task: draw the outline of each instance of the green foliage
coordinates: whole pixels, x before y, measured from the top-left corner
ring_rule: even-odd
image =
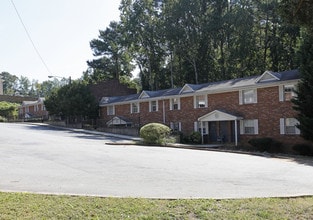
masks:
[[[0,115],[4,120],[8,119],[17,118],[18,114],[18,108],[19,104],[15,103],[5,102],[6,101],[1,101],[0,104]]]
[[[3,93],[6,95],[14,95],[17,90],[18,84],[18,77],[7,72],[2,72],[0,77],[2,78],[3,82]]]
[[[248,143],[252,145],[255,149],[256,151],[263,152],[278,153],[282,151],[281,146],[282,148],[282,144],[279,142],[274,140],[274,139],[266,137],[262,138],[254,138],[249,140]]]
[[[312,72],[313,66],[313,35],[306,35],[300,51],[300,61],[301,63],[300,68],[301,80],[298,84],[297,92],[297,97],[293,101],[295,105],[295,109],[299,112],[297,118],[300,124],[298,126],[301,132],[301,134],[304,138],[313,142],[313,113],[312,109],[313,103],[313,76]]]
[[[266,70],[278,71],[297,68],[298,64],[294,61],[300,36],[300,28],[283,22],[278,10],[280,2],[275,0],[263,1],[225,1],[179,0],[157,1],[146,0],[136,1],[122,0],[120,7],[121,19],[119,23],[114,22],[104,31],[100,31],[100,37],[91,41],[91,47],[97,59],[89,62],[90,69],[86,73],[84,78],[96,80],[110,78],[120,75],[129,75],[133,63],[137,66],[143,90],[155,90],[181,86],[187,83],[203,83],[260,74]]]
[[[135,68],[131,63],[131,58],[128,49],[124,45],[126,35],[121,31],[121,27],[119,23],[115,22],[111,22],[108,28],[104,31],[100,30],[100,34],[98,39],[94,39],[90,42],[90,46],[94,53],[97,58],[91,61],[87,61],[88,66],[90,67],[89,71],[85,72],[84,79],[90,83],[94,83],[105,80],[114,78],[115,79],[119,79],[120,76],[131,76],[131,71]]]
[[[0,122],[7,122],[7,119],[4,117],[0,115]]]
[[[98,104],[93,96],[90,92],[87,85],[81,83],[77,81],[73,81],[72,83],[64,86],[52,92],[52,93],[45,101],[45,105],[47,109],[51,115],[58,115],[68,117],[81,117],[96,118],[98,114]]]
[[[157,123],[151,123],[144,125],[140,130],[140,136],[146,144],[161,144],[161,145],[165,144],[166,138],[168,138],[169,135],[171,130],[169,127],[163,124]]]
[[[313,1],[301,1],[289,0],[285,0],[280,2],[280,11],[282,15],[287,22],[296,24],[302,26],[306,28],[311,32],[313,31],[313,16],[312,18],[313,10]]]
[[[190,142],[194,144],[201,144],[202,140],[202,137],[200,132],[195,132],[195,131],[191,133],[189,137]]]
[[[313,146],[308,144],[297,144],[295,145],[294,145],[292,149],[298,153],[299,154],[305,156],[313,156]]]

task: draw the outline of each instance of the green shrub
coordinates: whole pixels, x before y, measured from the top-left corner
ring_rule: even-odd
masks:
[[[294,145],[292,149],[298,153],[299,154],[305,156],[313,156],[313,146],[308,144],[297,144],[295,145]]]
[[[282,148],[282,144],[281,143],[277,141],[272,139],[272,138],[265,137],[263,138],[254,138],[249,140],[248,143],[252,145],[255,149],[256,151],[265,152],[278,153],[282,151],[281,146]]]
[[[161,145],[165,144],[166,140],[167,139],[170,133],[171,129],[167,126],[163,124],[157,123],[151,123],[144,125],[140,130],[140,136],[146,144],[161,144]]]
[[[5,117],[1,116],[0,117],[0,122],[7,122],[7,119]]]
[[[202,136],[201,136],[200,132],[192,132],[189,137],[190,142],[194,144],[201,144],[202,140]]]

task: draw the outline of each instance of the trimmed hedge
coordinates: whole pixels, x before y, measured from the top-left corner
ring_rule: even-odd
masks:
[[[165,144],[167,138],[169,137],[171,130],[169,127],[163,124],[157,123],[151,123],[144,125],[140,130],[140,136],[146,144],[161,144],[161,145]]]
[[[297,152],[299,155],[308,156],[313,156],[313,146],[308,144],[297,144],[293,146],[293,150]]]
[[[282,143],[279,142],[271,138],[265,137],[263,138],[254,138],[249,140],[248,143],[252,145],[255,149],[257,151],[264,152],[277,153],[282,152]]]

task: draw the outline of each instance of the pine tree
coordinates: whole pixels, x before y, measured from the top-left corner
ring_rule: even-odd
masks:
[[[297,118],[300,124],[298,126],[301,131],[302,138],[309,140],[313,142],[313,35],[307,34],[304,39],[300,52],[300,68],[301,80],[298,85],[297,94],[297,98],[293,100],[295,107],[294,107],[298,112]]]

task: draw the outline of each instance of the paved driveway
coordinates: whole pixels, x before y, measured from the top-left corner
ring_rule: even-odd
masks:
[[[126,197],[171,198],[228,198],[313,195],[313,163],[228,153],[156,147],[108,145],[104,143],[119,141],[115,138],[79,133],[63,130],[58,130],[40,126],[15,124],[6,124],[0,123],[0,191],[24,191],[33,192]]]

